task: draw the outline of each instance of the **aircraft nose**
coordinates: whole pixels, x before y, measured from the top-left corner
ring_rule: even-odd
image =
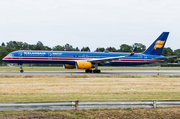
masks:
[[[5,57],[1,60],[4,61],[5,61],[6,57]]]

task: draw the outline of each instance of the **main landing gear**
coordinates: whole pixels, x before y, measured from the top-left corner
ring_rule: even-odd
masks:
[[[85,72],[88,73],[101,73],[101,70],[94,70],[86,69]]]
[[[22,67],[22,64],[20,64],[20,70],[21,68],[20,72],[23,73],[24,71]]]
[[[98,64],[95,64],[95,70],[87,69],[84,71],[87,73],[101,73],[101,70],[98,70]]]

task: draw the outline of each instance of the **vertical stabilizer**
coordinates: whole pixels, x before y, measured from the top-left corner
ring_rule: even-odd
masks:
[[[143,53],[146,54],[157,55],[161,55],[165,44],[168,36],[169,34],[169,32],[164,32],[150,45],[152,46],[148,46],[150,47]]]

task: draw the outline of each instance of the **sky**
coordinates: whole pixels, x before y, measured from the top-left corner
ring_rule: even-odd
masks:
[[[58,45],[64,46],[67,42],[74,47],[79,47],[80,50],[83,47],[89,47],[93,51],[98,47],[102,47],[106,48],[111,46],[119,49],[120,44],[125,44],[132,45],[135,43],[141,43],[149,47],[160,34],[165,31],[170,33],[167,41],[165,47],[170,47],[174,50],[176,49],[180,49],[180,0],[0,0],[0,43],[4,42],[5,43],[11,41],[18,41],[25,42],[29,44],[36,44],[39,40],[46,46],[52,47]]]

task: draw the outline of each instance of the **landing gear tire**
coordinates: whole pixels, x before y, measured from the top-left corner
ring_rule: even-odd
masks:
[[[20,65],[20,70],[21,68],[20,73],[21,73],[25,72],[24,71],[22,67],[22,64],[18,64]]]
[[[101,70],[98,70],[98,64],[95,64],[95,70],[86,69],[85,72],[88,73],[101,73]]]
[[[93,70],[93,73],[97,73],[97,70]]]
[[[101,70],[93,70],[93,73],[101,73]]]
[[[92,73],[92,70],[88,69],[84,71],[87,73]]]
[[[25,70],[20,70],[21,73],[25,72],[23,71]]]

